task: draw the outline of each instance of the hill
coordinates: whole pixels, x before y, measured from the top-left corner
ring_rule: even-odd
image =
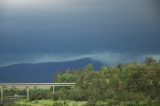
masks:
[[[33,64],[29,63],[17,64],[12,65],[3,67],[0,67],[0,82],[33,82],[52,82],[53,78],[55,72],[59,71],[63,71],[67,69],[77,69],[85,66],[90,63],[92,63],[93,64],[95,69],[97,69],[104,64],[101,63],[101,62],[94,60],[90,58],[84,58],[82,59],[69,61],[59,62],[55,62],[39,63]]]

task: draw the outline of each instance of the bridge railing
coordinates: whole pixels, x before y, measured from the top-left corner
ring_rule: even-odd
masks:
[[[8,87],[14,86],[15,87],[22,86],[26,87],[27,95],[27,100],[29,100],[29,93],[30,87],[34,86],[38,87],[36,86],[45,86],[52,87],[53,89],[53,93],[54,95],[54,87],[60,86],[58,87],[63,86],[73,86],[76,84],[74,83],[0,83],[1,91],[1,101],[3,101],[4,97],[3,93],[4,95],[3,87],[5,87],[10,86]]]

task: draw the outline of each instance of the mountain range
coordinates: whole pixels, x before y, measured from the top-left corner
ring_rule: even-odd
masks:
[[[53,78],[54,74],[58,71],[63,71],[69,69],[77,69],[85,67],[86,65],[90,63],[93,64],[95,70],[99,69],[100,67],[104,65],[100,61],[94,60],[90,58],[84,58],[82,59],[75,60],[69,61],[59,62],[55,62],[37,63],[33,63],[35,64],[29,63],[15,64],[7,66],[1,67],[0,68],[0,82],[15,82],[19,83],[19,82],[23,83],[28,82],[37,82],[46,83],[53,82]]]

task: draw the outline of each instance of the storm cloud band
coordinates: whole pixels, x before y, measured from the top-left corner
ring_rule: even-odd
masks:
[[[136,58],[134,57],[143,57],[149,55],[156,55],[160,54],[160,48],[159,50],[160,42],[159,43],[160,35],[160,8],[160,4],[158,0],[143,0],[139,1],[131,0],[123,0],[119,1],[111,0],[77,0],[79,1],[71,0],[5,0],[1,0],[0,7],[0,65],[9,64],[25,62],[34,62],[57,61],[61,61],[71,59],[66,57],[74,56],[72,58],[89,57],[95,57],[100,60],[108,62],[113,63],[114,59],[112,61],[107,54],[111,54],[113,58],[124,57],[116,61],[119,61],[125,59],[126,61],[131,60]],[[105,59],[102,59],[101,55],[103,55]],[[47,59],[46,56],[50,56]]]

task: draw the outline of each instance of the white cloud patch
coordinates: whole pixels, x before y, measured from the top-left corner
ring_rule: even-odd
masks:
[[[3,55],[3,59],[2,57],[0,63],[0,66],[5,66],[13,64],[26,63],[35,63],[52,62],[60,62],[67,61],[76,60],[84,58],[89,58],[100,61],[101,62],[107,65],[109,65],[121,63],[127,63],[136,61],[138,62],[142,62],[146,56],[151,56],[158,60],[160,59],[160,54],[156,54],[140,55],[130,55],[126,53],[119,53],[103,52],[93,52],[95,53],[81,54],[82,55],[67,53],[69,54],[42,54],[36,55],[38,54],[24,55]]]
[[[58,55],[48,54],[41,56],[38,58],[34,58],[36,59],[32,60],[33,63],[44,62],[57,62],[68,61],[80,59],[85,58],[89,58],[100,61],[101,62],[106,64],[110,64],[119,63],[123,61],[124,62],[129,62],[129,56],[126,54],[115,53],[103,52],[101,53],[97,52],[93,52],[95,53],[81,54],[82,55],[74,54],[62,54]]]
[[[25,12],[23,11],[27,12],[25,13],[26,15],[28,11],[29,12],[35,12],[33,11],[41,13],[45,11],[48,13],[50,11],[57,11],[62,10],[64,11],[69,10],[73,10],[77,8],[77,7],[81,7],[81,9],[85,8],[82,6],[88,7],[88,5],[82,5],[85,4],[90,4],[88,3],[94,4],[98,2],[99,1],[93,0],[78,0],[80,1],[74,0],[1,0],[0,2],[3,9],[4,10],[14,11],[14,13],[16,9],[17,12]]]
[[[43,8],[43,9],[48,7],[49,6],[57,7],[60,6],[68,5],[72,2],[74,1],[72,0],[68,1],[64,0],[2,0],[3,5],[7,7],[5,8],[16,8],[14,9],[19,8],[27,9],[34,8]]]
[[[160,54],[146,54],[148,55],[144,55],[144,57],[152,57],[158,61],[160,60]]]

